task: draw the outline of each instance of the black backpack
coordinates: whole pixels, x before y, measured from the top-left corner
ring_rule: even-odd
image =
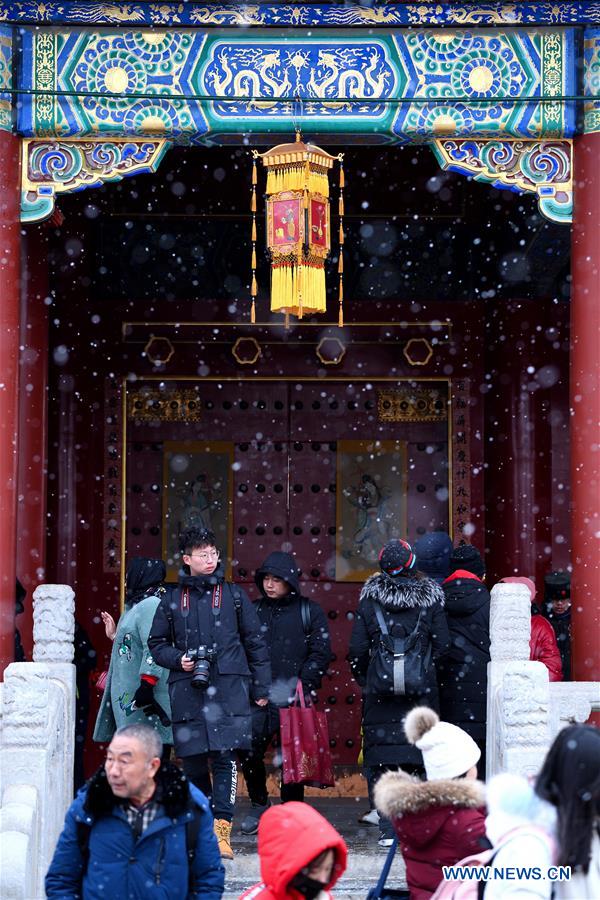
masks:
[[[423,610],[420,611],[415,628],[405,637],[395,637],[390,634],[380,605],[374,601],[373,606],[381,634],[377,646],[373,649],[367,671],[365,692],[385,696],[407,696],[423,694],[427,688],[427,675],[431,662],[431,643],[428,636],[421,628]]]

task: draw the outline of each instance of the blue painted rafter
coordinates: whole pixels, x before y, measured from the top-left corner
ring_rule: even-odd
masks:
[[[580,2],[461,2],[429,2],[384,4],[369,6],[353,5],[277,3],[264,4],[179,2],[156,3],[146,2],[120,3],[84,2],[42,2],[38,0],[20,0],[1,3],[0,22],[23,25],[53,24],[138,26],[253,27],[355,27],[386,28],[414,26],[431,27],[514,26],[600,24],[600,3],[587,0]]]

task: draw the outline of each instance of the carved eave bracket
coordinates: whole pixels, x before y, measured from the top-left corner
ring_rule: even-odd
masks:
[[[171,145],[167,139],[119,139],[103,140],[97,139],[65,140],[36,138],[22,140],[21,213],[21,221],[25,223],[40,222],[50,217],[53,212],[57,195],[100,186],[105,183],[118,181],[129,176],[156,172],[167,150]]]
[[[500,188],[537,194],[540,212],[547,218],[560,224],[570,224],[572,220],[573,198],[572,171],[572,141],[567,139],[530,141],[520,140],[480,140],[451,138],[435,140],[431,146],[442,169],[458,172]]]

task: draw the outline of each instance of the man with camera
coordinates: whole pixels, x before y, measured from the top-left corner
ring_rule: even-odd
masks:
[[[190,528],[181,535],[180,544],[184,566],[178,585],[169,587],[155,615],[148,642],[149,649],[158,664],[170,670],[169,684],[175,752],[182,760],[185,773],[196,786],[211,798],[216,833],[222,858],[232,859],[231,831],[237,784],[236,752],[251,747],[251,709],[254,703],[263,707],[267,702],[271,679],[269,654],[256,612],[243,590],[225,581],[214,534],[203,528]],[[208,764],[212,768],[212,785]]]

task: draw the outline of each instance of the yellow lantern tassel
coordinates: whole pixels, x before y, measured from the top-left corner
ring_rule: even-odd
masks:
[[[339,184],[340,190],[344,188],[345,186],[345,177],[344,172],[343,163],[340,162],[339,180]]]
[[[255,274],[253,272],[252,278],[251,291],[251,295],[253,298],[256,297],[257,293],[257,282]]]
[[[304,173],[304,208],[308,210],[309,200],[309,189],[311,177],[310,163],[307,159],[305,166]]]
[[[344,214],[344,198],[342,193],[340,193],[338,210],[339,216],[343,216]]]
[[[255,301],[253,298],[251,305],[251,314],[250,318],[252,324],[255,324],[256,320]]]
[[[305,285],[306,279],[306,267],[300,262],[297,271],[297,280],[295,285],[295,289],[293,297],[293,307],[297,307],[298,318],[302,318],[302,307],[303,297],[306,291]]]
[[[252,252],[251,263],[251,267],[254,271],[257,268],[256,251],[254,246],[253,245]]]
[[[253,186],[252,192],[251,203],[251,211],[252,213],[256,213],[257,209],[256,200],[256,190]]]
[[[252,173],[252,184],[254,187],[257,183],[257,168],[256,161],[254,158],[253,162]]]
[[[344,234],[343,225],[340,221],[339,232],[339,241],[340,245],[344,245]]]
[[[251,240],[252,242],[256,242],[257,238],[256,221],[255,217],[253,217],[252,226]]]
[[[343,265],[343,252],[341,248],[340,247],[340,251],[338,261],[338,274],[342,274],[344,270]]]

